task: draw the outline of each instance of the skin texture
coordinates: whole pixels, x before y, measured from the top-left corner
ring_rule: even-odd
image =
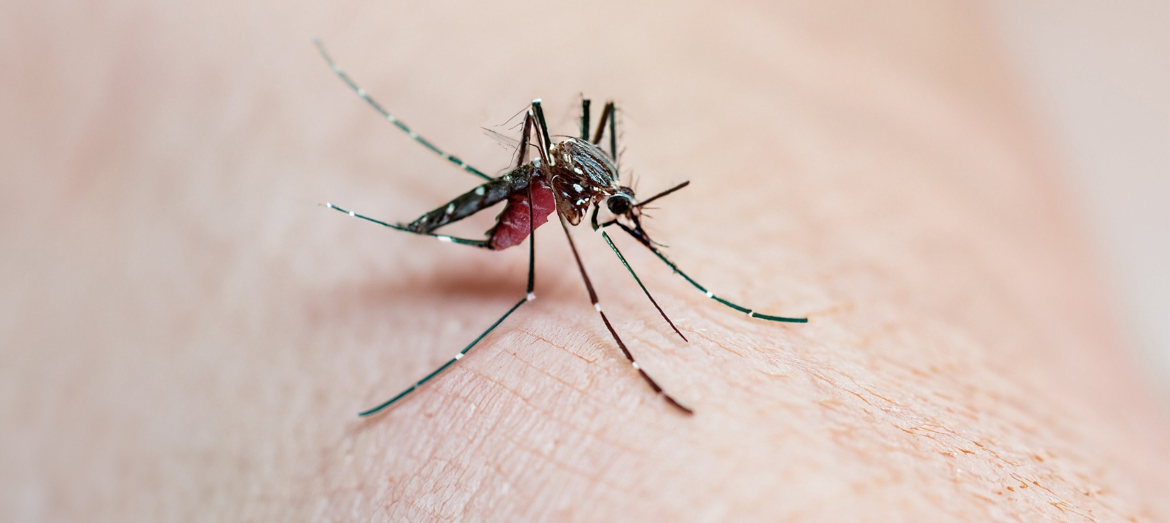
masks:
[[[1061,186],[1060,171],[996,49],[979,8],[963,2],[903,2],[894,7],[842,1],[783,6],[629,2],[552,5],[208,2],[5,3],[0,106],[2,276],[0,308],[0,521],[403,521],[1165,521],[1170,519],[1170,432],[1158,406],[1139,383],[1105,306],[1095,270]],[[488,172],[507,167],[510,153],[477,128],[502,124],[535,97],[543,97],[552,129],[574,135],[578,93],[619,99],[622,109],[623,176],[635,174],[640,195],[690,179],[692,186],[661,201],[647,226],[683,269],[717,292],[767,313],[812,316],[808,326],[753,321],[704,298],[627,237],[614,239],[691,342],[674,337],[597,235],[578,227],[575,238],[616,328],[653,376],[697,411],[689,418],[670,408],[633,373],[591,309],[558,226],[538,230],[537,295],[453,369],[384,415],[360,420],[354,414],[395,394],[451,356],[524,294],[526,247],[492,253],[390,231],[317,207],[326,200],[390,221],[409,221],[478,183],[382,121],[330,72],[309,43],[313,35],[377,99],[431,140]],[[476,236],[492,224],[487,216],[451,230]]]

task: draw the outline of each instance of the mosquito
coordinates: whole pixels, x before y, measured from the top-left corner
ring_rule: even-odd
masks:
[[[332,60],[318,39],[315,44],[331,70],[376,111],[418,143],[467,172],[484,180],[482,184],[409,223],[389,223],[327,203],[325,207],[395,230],[436,238],[440,241],[497,251],[520,245],[527,239],[529,248],[526,294],[490,326],[448,361],[392,398],[359,414],[364,417],[380,412],[401,400],[455,364],[521,306],[535,299],[535,231],[555,212],[565,234],[591,303],[618,347],[633,368],[656,394],[685,414],[693,414],[693,409],[665,391],[637,361],[606,315],[579,255],[568,226],[578,226],[586,214],[590,214],[590,227],[598,232],[672,330],[686,342],[685,337],[658,304],[609,236],[605,229],[616,226],[652,252],[673,271],[709,298],[751,317],[772,322],[807,323],[807,318],[785,317],[762,314],[718,296],[686,274],[661,251],[661,245],[651,239],[642,225],[643,210],[648,204],[688,186],[687,181],[639,201],[630,187],[620,184],[617,165],[616,108],[611,100],[604,105],[595,131],[591,135],[590,100],[583,98],[579,137],[560,137],[555,142],[549,133],[540,99],[533,100],[526,111],[514,166],[502,175],[492,177],[433,145],[375,101]],[[502,202],[504,207],[484,239],[461,238],[435,232],[441,228]],[[598,222],[602,204],[613,217],[605,221]],[[601,141],[608,136],[609,152],[602,151]],[[538,157],[528,160],[529,148],[535,149]]]

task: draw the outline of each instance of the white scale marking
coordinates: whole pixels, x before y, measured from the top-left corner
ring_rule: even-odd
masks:
[[[448,215],[453,213],[455,209],[455,207],[454,203],[450,203],[446,208],[445,210],[445,214],[449,214]]]
[[[397,122],[397,118],[395,116],[391,115],[387,115],[387,119],[391,122]]]
[[[479,196],[483,196],[485,192],[485,191],[484,187],[480,186],[475,189],[475,194]]]
[[[442,242],[446,242],[449,243],[453,242],[452,238],[448,236],[437,236],[438,240]]]
[[[602,310],[600,303],[595,303],[594,306],[595,310],[599,312],[603,311]]]
[[[412,131],[409,131],[408,134],[412,139],[417,139],[419,136],[416,132]]]
[[[529,292],[526,297],[526,301],[532,301],[536,299],[536,294]]]
[[[705,293],[708,298],[712,298],[713,300],[714,296],[713,293],[710,291],[706,291],[706,293]]]
[[[457,353],[454,358],[454,360],[459,360],[465,355],[462,353]]]
[[[364,90],[364,89],[359,88],[357,92],[358,95],[364,98],[368,96]]]
[[[353,211],[349,211],[348,214],[352,217],[356,217],[355,213]]]
[[[642,370],[641,369],[639,365],[636,361],[632,361],[631,363],[634,369],[638,370]]]
[[[756,313],[753,311],[749,311],[748,314],[748,316],[753,318],[756,317]]]

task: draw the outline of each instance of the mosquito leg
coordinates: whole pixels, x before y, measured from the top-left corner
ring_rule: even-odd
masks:
[[[489,242],[486,240],[477,240],[461,238],[445,235],[435,234],[428,232],[421,232],[412,230],[403,225],[389,223],[351,211],[350,211],[327,202],[324,206],[331,209],[347,214],[352,217],[359,218],[382,226],[401,231],[416,234],[433,237],[442,242],[468,245],[482,248],[491,249]]]
[[[591,142],[595,145],[599,144],[604,131],[609,121],[613,115],[614,109],[614,103],[611,101],[605,104],[596,130]]]
[[[535,281],[534,276],[535,242],[534,231],[532,227],[532,200],[531,186],[529,186],[528,193],[530,218],[529,222],[530,226],[529,242],[530,246],[526,295],[483,332],[451,359],[402,392],[374,408],[358,413],[363,417],[372,415],[389,407],[414,391],[453,365],[462,358],[485,337],[521,306],[527,302],[535,300],[534,287]]]
[[[609,102],[608,106],[612,107],[610,118],[608,122],[609,132],[609,138],[611,151],[611,155],[614,165],[620,168],[619,163],[617,145],[616,124],[617,114],[616,106],[613,105],[613,102]]]
[[[462,358],[485,337],[491,332],[522,305],[535,297],[531,293],[514,305],[500,318],[451,359],[415,383],[392,398],[377,406],[358,414],[363,417],[369,416],[385,409],[402,399],[450,367]]]
[[[693,410],[680,402],[664,390],[637,362],[617,333],[601,308],[598,298],[577,251],[576,247],[564,218],[558,214],[562,227],[565,232],[575,260],[583,279],[592,304],[601,317],[607,329],[625,356],[634,368],[648,384],[654,392],[660,395],[670,404],[688,414],[693,414]]]
[[[541,157],[544,162],[551,165],[552,161],[547,153],[552,147],[551,141],[543,111],[541,99],[536,99],[531,102],[532,114],[536,120],[539,131],[538,137],[541,144],[540,151]]]
[[[581,131],[581,140],[589,140],[590,128],[590,111],[591,99],[582,99]]]
[[[617,160],[616,135],[616,108],[613,101],[609,101],[605,105],[596,131],[591,141],[595,145],[600,143],[603,134],[608,126],[611,152],[611,157],[616,165]],[[583,139],[587,139],[588,135],[586,131],[583,135]]]
[[[436,154],[453,163],[468,172],[481,178],[491,180],[490,176],[471,166],[462,160],[450,154],[444,152],[419,135],[398,118],[391,114],[367,94],[365,90],[358,86],[340,67],[336,65],[327,53],[320,39],[314,39],[314,43],[329,66],[343,81],[363,99],[389,121],[413,139]]]
[[[522,135],[520,143],[518,147],[516,169],[520,169],[527,161],[527,153],[529,145],[529,140],[531,135],[534,117],[530,109],[525,117],[522,130]]]
[[[716,295],[711,291],[704,287],[682,271],[657,248],[653,244],[645,234],[641,234],[628,226],[615,220],[602,225],[616,224],[656,255],[662,261],[671,268],[674,273],[679,275],[697,289],[708,297],[728,307],[748,315],[749,317],[778,322],[807,323],[808,318],[801,318],[774,316],[758,313],[749,308],[741,306]]]
[[[629,272],[663,318],[684,341],[689,341],[673,323],[646,288],[632,268],[605,231],[601,231],[602,236],[611,249],[617,256],[621,262]]]

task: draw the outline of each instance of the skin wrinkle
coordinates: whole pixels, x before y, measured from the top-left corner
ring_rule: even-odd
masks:
[[[536,334],[532,328],[520,331],[537,340],[541,340],[562,351],[572,355],[593,366],[598,360],[590,360],[582,356],[576,351],[570,349],[566,346]],[[604,337],[591,330],[588,325],[578,329],[573,329],[574,332],[587,332],[591,338],[597,341],[588,345],[599,346],[601,351],[607,351],[612,341],[609,337]],[[615,324],[615,328],[622,328],[618,332],[627,331],[639,332],[639,329],[629,329],[632,319],[622,324]],[[594,374],[586,373],[587,383],[590,388],[595,385]],[[553,378],[586,395],[591,393],[587,390],[573,387],[559,378]],[[630,338],[626,341],[631,344],[639,343],[645,345],[645,341],[638,338]],[[628,364],[624,358],[613,358],[620,363],[622,367],[628,367]],[[548,374],[543,368],[539,368],[533,363],[526,361],[524,362],[543,373]],[[659,348],[659,352],[668,352],[668,350]],[[635,372],[633,376],[640,381]],[[623,339],[629,338],[628,334]],[[638,359],[641,364],[642,359]]]
[[[836,388],[843,390],[853,395],[866,404],[873,404],[865,396],[853,390],[849,390],[834,380],[828,378],[813,370],[808,370],[812,375],[816,376],[824,382],[831,385]],[[926,430],[930,431],[931,423],[925,422],[917,427]],[[935,430],[931,432],[954,435],[954,432],[945,432]],[[908,433],[914,434],[914,426],[910,429],[902,428]],[[961,453],[966,449],[958,448]],[[887,398],[883,401],[890,402]],[[846,379],[852,380],[846,376]]]
[[[518,361],[530,368],[550,378],[564,386],[565,388],[578,393],[584,396],[588,396],[587,390],[578,388],[561,378],[523,358],[522,358],[515,352],[504,350],[509,354],[510,354]]]
[[[409,500],[407,503],[411,506],[415,506],[418,496],[410,496],[407,491],[411,483],[409,479],[406,481],[396,481],[386,484],[383,491],[380,492],[381,496],[389,497],[388,507],[400,504],[405,500]],[[438,456],[442,449],[438,448],[434,448],[427,456],[421,460],[419,470],[428,470],[428,464],[440,462],[450,464],[450,460],[445,459]],[[446,394],[442,394],[442,399],[447,400],[440,403],[445,406],[450,406],[450,401],[461,402],[465,401],[463,398],[456,395]],[[428,510],[426,511],[433,514],[438,518],[438,512]]]
[[[940,425],[929,416],[917,415],[925,420],[914,426],[908,428],[899,427],[902,431],[912,435],[929,439],[937,443],[939,447],[948,448],[952,450],[944,450],[941,454],[954,456],[954,450],[967,454],[974,453],[954,444],[943,441],[929,434],[921,434],[917,431],[927,432],[932,434],[943,435],[956,439],[962,439],[957,433]],[[1010,472],[1010,476],[1025,484],[1029,482],[1039,486],[1035,480],[1027,480],[1014,472]],[[1067,500],[1062,499],[1051,490],[1045,487],[1044,490],[1048,492],[1061,503],[1068,505]],[[1000,458],[1000,460],[1009,465],[1016,466],[1016,465]],[[823,381],[837,385],[830,380],[822,377]],[[869,403],[864,397],[857,395],[860,399]],[[943,430],[934,430],[935,427]]]
[[[509,387],[502,382],[497,378],[483,374],[474,370],[469,370],[469,372],[476,374],[519,399],[536,411],[543,412],[551,417],[556,417],[557,411],[553,410],[549,411],[540,408],[517,390]],[[566,382],[546,372],[541,368],[534,365],[522,359],[517,357],[521,361],[525,363],[534,370],[541,374],[549,377],[561,384],[567,389],[579,392],[585,397],[589,397],[590,391],[586,390],[577,389]],[[584,427],[571,427],[575,430],[580,430]],[[556,396],[562,396],[558,392]],[[469,401],[465,398],[460,398]]]
[[[544,337],[535,332],[528,330],[520,330],[520,332],[534,339],[535,340],[544,342],[553,347],[561,350],[568,354],[573,356],[581,360],[587,364],[594,364],[597,360],[591,360],[584,357],[576,351],[570,350],[568,346],[563,344],[555,343],[552,339]]]

